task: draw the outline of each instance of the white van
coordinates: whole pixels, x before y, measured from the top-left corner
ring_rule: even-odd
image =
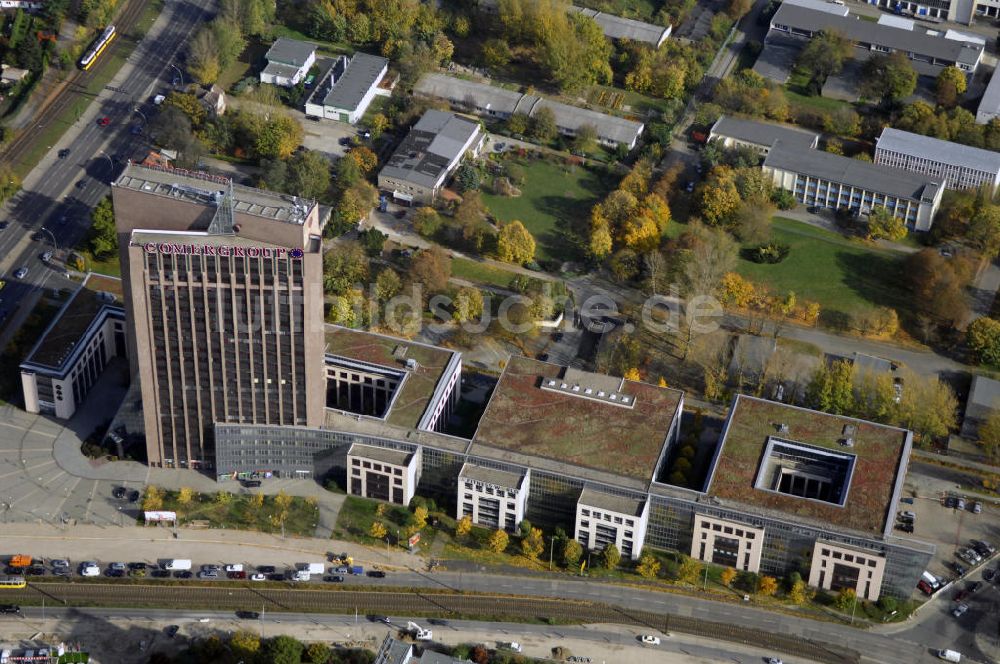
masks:
[[[926,571],[922,572],[922,579],[934,590],[940,589],[940,581],[933,575]]]
[[[937,654],[939,658],[946,661],[951,662],[957,663],[961,661],[961,654],[956,651],[948,649],[940,649]]]
[[[167,561],[164,565],[164,569],[167,570],[177,571],[184,570],[189,571],[192,567],[192,561],[189,559],[174,559]]]
[[[310,572],[302,570],[299,570],[294,572],[292,579],[294,581],[308,582],[311,578]]]

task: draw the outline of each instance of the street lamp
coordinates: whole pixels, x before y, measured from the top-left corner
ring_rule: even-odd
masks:
[[[170,67],[171,67],[177,71],[179,78],[181,86],[183,87],[183,74],[182,70],[172,63],[169,63]]]
[[[140,115],[142,118],[144,122],[144,126],[148,124],[148,119],[144,112],[142,111],[137,107],[135,109],[134,107],[134,112]]]
[[[100,153],[104,158],[108,159],[110,170],[109,180],[114,173],[114,161],[111,156],[106,153],[105,151],[101,150]]]
[[[40,227],[40,230],[48,234],[52,242],[54,249],[58,250],[58,244],[54,235],[51,231],[43,226],[44,227]]]

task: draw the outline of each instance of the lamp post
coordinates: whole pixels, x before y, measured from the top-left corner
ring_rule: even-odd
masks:
[[[552,571],[553,561],[553,552],[554,546],[555,536],[550,537],[550,552],[549,567],[549,571]]]
[[[48,234],[52,242],[54,249],[58,250],[58,244],[54,235],[50,230],[43,226],[44,227],[40,227],[40,230]]]
[[[148,119],[144,112],[142,111],[137,107],[135,109],[134,107],[134,112],[139,115],[143,119],[144,125],[144,126],[148,124]]]
[[[170,67],[177,71],[181,86],[183,87],[183,73],[181,69],[174,64],[173,63],[169,63]]]

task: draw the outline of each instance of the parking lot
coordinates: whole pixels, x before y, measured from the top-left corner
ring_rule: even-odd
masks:
[[[906,538],[910,537],[935,544],[937,551],[928,568],[932,574],[945,580],[958,577],[955,565],[960,563],[967,571],[974,567],[973,563],[961,559],[956,555],[960,550],[969,548],[971,540],[979,540],[1000,546],[1000,510],[991,502],[962,491],[961,486],[970,484],[963,481],[963,473],[958,470],[912,462],[904,487],[900,510],[914,512],[912,535],[901,530],[903,524],[898,520],[895,535]],[[977,501],[981,506],[980,514],[973,511]],[[960,497],[965,500],[961,509],[956,502]]]

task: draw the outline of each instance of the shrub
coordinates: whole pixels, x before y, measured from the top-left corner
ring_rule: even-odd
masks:
[[[787,245],[771,242],[742,250],[743,257],[753,262],[763,264],[777,264],[784,260],[788,255],[791,248]]]

